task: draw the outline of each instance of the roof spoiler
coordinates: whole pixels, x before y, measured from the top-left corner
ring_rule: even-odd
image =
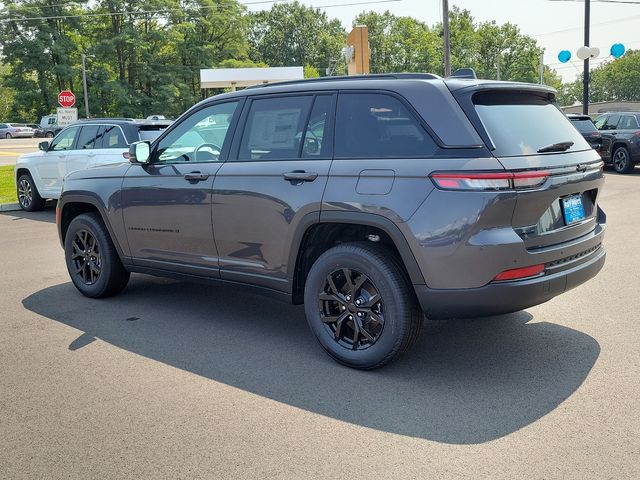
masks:
[[[473,79],[477,79],[476,73],[475,72],[473,68],[460,68],[451,74],[449,78],[460,78]]]

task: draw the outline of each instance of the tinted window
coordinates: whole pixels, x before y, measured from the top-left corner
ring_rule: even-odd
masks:
[[[475,108],[495,147],[495,155],[502,156],[535,155],[539,149],[561,142],[574,142],[567,151],[577,151],[591,148],[580,134],[567,118],[546,96],[524,93],[488,92],[474,95]]]
[[[107,125],[105,129],[103,136],[102,144],[102,148],[113,148],[126,149],[128,148],[128,144],[119,126],[113,125]]]
[[[78,136],[78,140],[77,142],[76,149],[91,149],[95,148],[96,139],[100,127],[97,125],[88,125],[82,127]]]
[[[577,128],[579,132],[584,133],[590,133],[598,130],[590,119],[571,119],[572,124]]]
[[[75,136],[79,128],[77,127],[72,127],[62,131],[55,137],[51,143],[51,146],[49,150],[57,151],[70,150],[73,146]]]
[[[332,97],[327,95],[322,95],[315,98],[312,110],[307,123],[305,133],[305,140],[302,147],[302,158],[326,158],[331,156],[331,137],[329,134],[329,114],[331,109]]]
[[[143,125],[138,128],[140,140],[152,141],[160,135],[167,127],[167,125]]]
[[[620,115],[616,114],[612,114],[614,115],[609,115],[603,127],[602,126],[602,130],[615,130],[617,127],[618,123],[620,119]]]
[[[607,116],[605,115],[601,116],[599,116],[594,123],[595,123],[596,128],[600,130],[602,129],[607,119]]]
[[[304,128],[313,97],[309,96],[295,96],[293,97],[282,97],[253,100],[247,118],[240,146],[239,160],[290,159],[299,158],[299,150]]]
[[[618,129],[636,129],[638,128],[638,124],[634,115],[624,115],[621,120],[619,126],[618,124]]]
[[[229,140],[228,132],[239,102],[228,102],[209,106],[195,112],[179,124],[161,140],[158,146],[156,162],[202,162],[217,161],[224,146]]]
[[[347,93],[339,95],[336,117],[336,128],[335,157],[368,158],[393,157],[418,157],[432,155],[436,149],[435,143],[414,116],[396,97],[384,94]]]

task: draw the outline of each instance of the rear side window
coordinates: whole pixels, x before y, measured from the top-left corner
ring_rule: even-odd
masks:
[[[638,124],[635,116],[631,115],[627,115],[623,116],[618,127],[618,129],[639,129]]]
[[[313,99],[313,96],[292,96],[290,97],[277,97],[253,100],[247,118],[240,146],[238,160],[244,160],[296,159],[299,157],[299,152],[305,125]]]
[[[82,150],[83,149],[91,149],[96,148],[96,140],[100,126],[98,125],[86,125],[81,128],[78,138],[76,149]]]
[[[579,132],[583,133],[589,133],[597,131],[596,127],[590,119],[571,119],[572,124],[577,128]]]
[[[119,126],[114,125],[110,125],[106,126],[103,137],[102,148],[128,148],[128,144]]]
[[[335,156],[345,158],[383,158],[432,156],[437,146],[419,122],[400,100],[391,95],[376,93],[340,93],[338,100],[336,119]]]
[[[498,156],[511,156],[534,155],[538,154],[538,150],[560,143],[573,142],[572,146],[562,151],[573,151],[586,150],[591,148],[577,130],[566,117],[547,96],[539,95],[532,93],[508,92],[497,92],[484,92],[474,95],[475,108],[485,128],[495,147],[494,154]]]

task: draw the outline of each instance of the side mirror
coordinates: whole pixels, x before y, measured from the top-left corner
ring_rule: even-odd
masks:
[[[44,142],[40,142],[38,145],[39,150],[47,152],[49,148],[49,142],[47,141],[42,141]]]
[[[150,159],[150,143],[147,141],[139,141],[131,144],[129,150],[129,162],[136,164],[148,164]]]

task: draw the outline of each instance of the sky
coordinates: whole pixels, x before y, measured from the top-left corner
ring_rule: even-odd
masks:
[[[582,62],[576,58],[576,50],[584,44],[584,2],[578,1],[522,0],[449,0],[450,9],[453,5],[469,10],[477,22],[494,20],[499,24],[510,22],[517,25],[521,32],[535,38],[540,46],[545,48],[545,64],[554,69],[568,82],[573,81],[582,69]],[[626,48],[640,49],[640,0],[632,0],[638,4],[619,4],[591,1],[591,38],[590,45],[600,48],[601,53],[599,57],[591,61],[592,68],[604,61],[610,60],[609,49],[613,43],[623,43]],[[384,12],[386,9],[399,16],[411,16],[425,22],[431,26],[442,19],[442,0],[401,0],[396,2],[330,7],[331,5],[362,2],[367,0],[302,0],[307,6],[322,7],[329,17],[336,18],[349,30],[356,15],[363,11]],[[564,65],[558,62],[558,52],[565,49],[572,52],[572,60]],[[250,10],[267,9],[271,7],[254,5]],[[250,0],[239,0],[243,3]]]

